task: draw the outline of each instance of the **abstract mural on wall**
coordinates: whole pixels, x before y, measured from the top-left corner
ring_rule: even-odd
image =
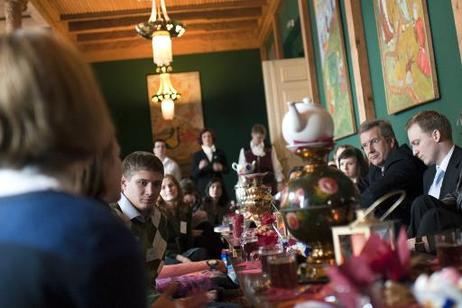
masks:
[[[378,32],[378,36],[381,55],[382,68],[385,90],[388,113],[392,114],[435,99],[439,97],[435,67],[427,9],[425,0],[374,0],[374,7]]]
[[[342,27],[338,5],[338,0],[314,0],[315,15],[322,70],[323,82],[326,102],[328,111],[333,117],[335,130],[334,131],[335,139],[341,138],[355,133],[356,130],[348,71],[348,65],[346,61]]]
[[[177,91],[181,94],[181,98],[175,104],[175,115],[173,120],[165,120],[162,118],[160,105],[152,102],[150,98],[156,93],[159,85],[159,75],[147,75],[148,99],[150,108],[152,133],[154,140],[160,138],[166,140],[168,150],[167,155],[177,161],[181,168],[183,177],[190,174],[191,155],[200,149],[198,142],[199,131],[204,127],[202,112],[202,104],[199,72],[187,72],[185,73],[175,73],[171,74],[171,80]]]

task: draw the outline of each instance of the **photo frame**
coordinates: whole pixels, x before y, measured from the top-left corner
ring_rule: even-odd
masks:
[[[148,101],[150,108],[150,113],[153,141],[160,138],[165,140],[167,145],[167,156],[173,159],[179,164],[183,176],[188,176],[191,172],[191,158],[192,154],[200,149],[198,138],[200,132],[204,127],[200,79],[199,72],[187,72],[183,73],[174,73],[170,74],[171,81],[177,91],[181,94],[181,98],[175,102],[175,115],[173,120],[163,120],[160,105],[151,101],[151,97],[156,93],[159,86],[159,75],[147,75]]]
[[[385,92],[388,114],[393,114],[439,98],[439,94],[432,43],[426,0],[374,0],[374,9],[376,19]]]
[[[356,130],[355,120],[347,62],[343,35],[343,31],[338,0],[313,0],[315,17],[322,72],[324,91],[328,112],[332,115],[334,123],[334,138],[339,139],[354,134]]]

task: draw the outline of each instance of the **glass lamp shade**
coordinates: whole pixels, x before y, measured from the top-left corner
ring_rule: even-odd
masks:
[[[167,66],[172,62],[172,41],[170,35],[168,31],[157,31],[153,33],[152,39],[153,61],[158,67]]]
[[[384,240],[388,241],[391,247],[394,248],[394,221],[381,221],[371,216],[364,216],[364,210],[357,210],[357,220],[346,226],[340,226],[332,227],[332,231],[334,250],[336,263],[340,265],[351,256],[356,256],[360,254],[365,244],[372,233],[379,235]]]
[[[161,102],[161,107],[162,115],[165,120],[172,120],[174,116],[174,111],[175,105],[172,99],[166,99]]]

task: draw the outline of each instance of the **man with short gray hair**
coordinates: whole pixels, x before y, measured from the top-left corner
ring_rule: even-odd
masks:
[[[422,194],[422,177],[425,167],[422,162],[413,156],[411,151],[407,145],[403,145],[399,146],[392,127],[388,121],[380,120],[375,120],[362,123],[359,130],[361,146],[367,157],[371,165],[368,173],[360,182],[358,186],[361,192],[361,207],[369,207],[373,202],[385,194],[392,191],[399,190],[404,190],[406,193],[406,198],[398,208],[391,214],[390,218],[399,219],[403,224],[408,225],[410,221],[410,206],[414,198]],[[391,206],[387,204],[376,210],[379,215],[383,214]]]

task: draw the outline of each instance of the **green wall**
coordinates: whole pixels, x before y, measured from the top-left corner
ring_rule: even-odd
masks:
[[[459,53],[451,4],[451,0],[436,0],[427,1],[430,25],[432,36],[440,98],[436,100],[399,113],[394,115],[388,115],[385,100],[385,96],[378,42],[377,31],[372,0],[361,0],[364,24],[373,94],[375,102],[375,109],[377,118],[385,118],[391,122],[400,143],[408,142],[404,126],[407,120],[418,111],[431,109],[445,114],[449,119],[453,127],[455,143],[462,145],[462,128],[456,126],[457,119],[462,110],[461,106],[462,80],[462,66]],[[325,98],[323,94],[322,79],[319,63],[319,48],[317,42],[315,19],[313,15],[313,9],[312,0],[307,0],[310,9],[317,66],[317,78],[322,102],[325,106]],[[344,2],[340,0],[347,53],[347,59],[350,69],[350,80],[353,85],[354,79],[352,74],[350,49],[348,43],[347,29],[344,6]],[[359,147],[359,137],[355,135],[337,141],[338,144],[349,143]],[[359,126],[359,119],[357,107],[355,106],[355,111],[357,126]],[[353,86],[352,91],[354,102],[356,102],[356,94]]]
[[[249,143],[251,126],[255,123],[261,123],[267,126],[267,119],[261,63],[260,55],[258,50],[245,50],[247,51],[227,52],[181,56],[174,56],[174,72],[200,71],[203,113],[205,126],[213,129],[217,137],[217,146],[224,150],[230,163],[238,160],[239,151],[241,147]],[[155,70],[151,59],[95,63],[93,67],[111,111],[117,128],[123,156],[135,150],[143,150],[152,151],[152,138],[147,90],[146,77]],[[232,170],[225,179],[229,192],[235,183],[236,177]]]

